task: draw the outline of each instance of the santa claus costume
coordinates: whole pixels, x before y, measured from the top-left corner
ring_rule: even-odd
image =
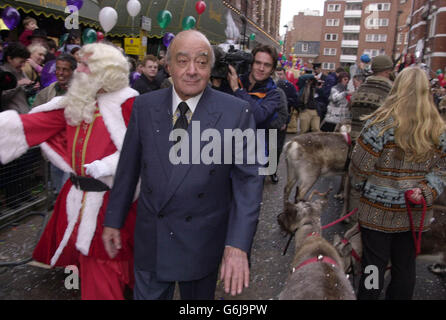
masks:
[[[92,123],[81,122],[78,126],[68,124],[64,114],[63,97],[57,97],[47,103],[33,109],[30,114],[20,115],[14,111],[7,111],[0,113],[0,125],[2,132],[0,139],[0,162],[6,163],[21,156],[31,147],[39,144],[49,160],[57,167],[72,174],[72,178],[67,181],[56,200],[53,213],[33,253],[33,259],[52,266],[62,266],[75,265],[80,266],[81,292],[82,299],[123,299],[123,290],[125,285],[132,286],[133,276],[133,232],[136,213],[136,202],[134,202],[125,224],[121,231],[122,248],[114,259],[110,259],[104,248],[102,237],[104,214],[123,142],[134,99],[139,94],[134,90],[127,87],[110,93],[98,94],[96,108]],[[86,174],[85,164],[90,164],[97,160],[102,170],[102,176],[95,180]]]

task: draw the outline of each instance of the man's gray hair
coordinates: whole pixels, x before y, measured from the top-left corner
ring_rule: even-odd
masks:
[[[171,61],[172,56],[171,49],[173,44],[176,39],[180,38],[185,35],[183,34],[190,33],[195,33],[201,36],[203,39],[208,45],[210,53],[210,60],[211,68],[213,68],[215,62],[215,58],[214,51],[209,41],[205,35],[199,31],[195,30],[186,30],[177,34],[173,40],[172,41],[167,49],[166,56],[166,61],[167,65],[169,65]]]

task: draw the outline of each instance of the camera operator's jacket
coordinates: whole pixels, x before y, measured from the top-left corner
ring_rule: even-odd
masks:
[[[1,102],[1,111],[14,110],[21,114],[29,113],[30,109],[28,104],[25,92],[24,86],[17,85],[15,88],[8,90],[2,91]],[[26,77],[23,74],[16,71],[9,63],[5,63],[1,68],[3,70],[12,73],[16,78],[18,82]]]
[[[271,77],[260,83],[256,83],[251,91],[248,91],[250,86],[249,78],[249,74],[245,74],[240,77],[240,81],[241,89],[236,90],[234,93],[235,96],[249,102],[252,111],[255,119],[257,128],[260,129],[267,129],[270,122],[275,119],[280,108],[280,94],[278,93],[276,85]]]

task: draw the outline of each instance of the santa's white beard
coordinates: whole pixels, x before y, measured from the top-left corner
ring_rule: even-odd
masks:
[[[75,126],[79,125],[83,121],[90,124],[93,120],[94,113],[96,108],[96,100],[97,92],[102,88],[102,82],[97,77],[81,72],[75,71],[67,92],[62,102],[65,106],[64,114],[68,124]]]

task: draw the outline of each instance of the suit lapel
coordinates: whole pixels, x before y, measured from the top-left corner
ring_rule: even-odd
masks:
[[[171,165],[172,171],[167,188],[166,196],[161,207],[164,207],[176,191],[193,165],[192,159],[201,162],[200,157],[201,150],[206,142],[201,142],[201,132],[209,128],[213,128],[218,121],[222,113],[216,108],[215,99],[212,99],[212,89],[206,88],[202,96],[192,117],[191,122],[188,128],[189,143],[190,149],[195,152],[190,152],[189,163],[187,164]],[[192,150],[192,129],[193,125],[192,121],[197,121],[200,125],[200,130],[198,139],[200,139],[200,148],[195,148],[198,150]]]
[[[170,175],[172,171],[172,165],[169,159],[169,152],[171,145],[169,142],[169,136],[172,129],[172,112],[171,108],[172,102],[172,89],[170,89],[166,95],[165,99],[155,106],[157,107],[151,109],[154,128],[155,143],[160,160],[167,180],[169,180]]]

